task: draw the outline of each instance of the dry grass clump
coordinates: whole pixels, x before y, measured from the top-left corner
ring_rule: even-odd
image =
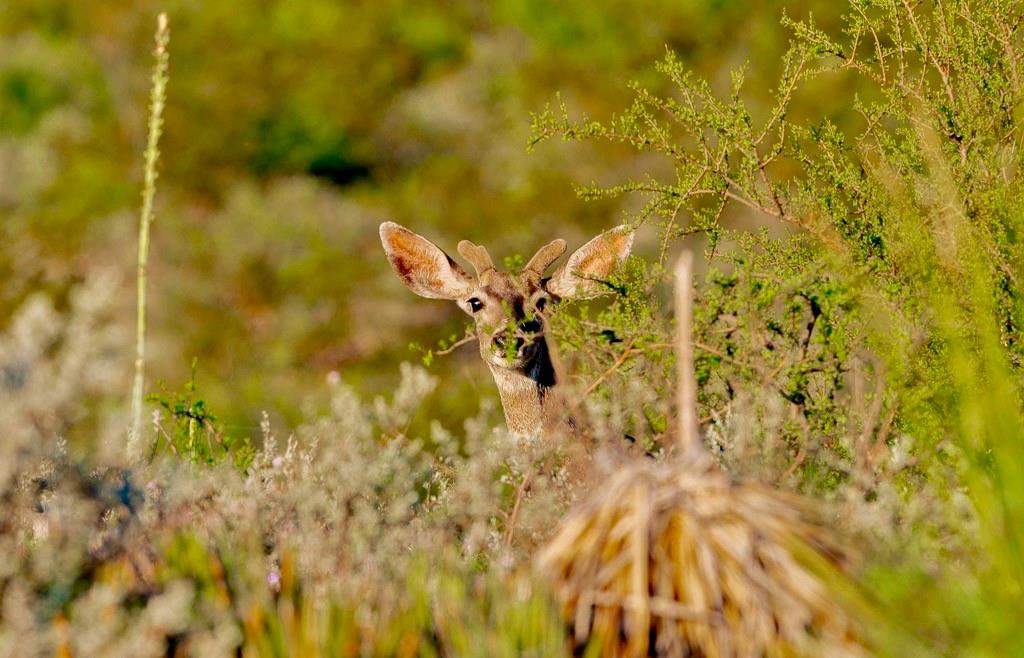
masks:
[[[846,558],[823,525],[814,520],[809,500],[755,484],[734,482],[708,459],[697,433],[690,324],[690,260],[684,256],[677,269],[678,363],[678,398],[681,458],[663,463],[640,459],[617,470],[589,500],[566,518],[554,539],[537,556],[538,569],[551,580],[569,615],[576,644],[594,642],[604,656],[701,656],[862,655],[852,624],[817,573],[824,564],[842,565]]]
[[[811,521],[807,502],[798,496],[754,484],[734,483],[716,467],[645,462],[632,463],[611,476],[599,492],[565,520],[559,533],[538,555],[539,569],[552,580],[570,614],[576,643],[598,642],[606,655],[668,655],[733,656],[790,655],[795,652],[813,655],[857,655],[861,653],[846,615],[800,555],[811,548],[841,563],[843,556],[822,526]]]

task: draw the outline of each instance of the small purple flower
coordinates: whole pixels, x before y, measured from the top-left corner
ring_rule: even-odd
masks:
[[[284,461],[282,457],[281,456],[277,456],[273,458],[272,462],[272,466],[276,468],[280,468],[283,465]]]
[[[272,570],[268,572],[266,579],[268,586],[274,591],[276,592],[280,590],[280,573],[276,570]]]
[[[340,375],[335,369],[327,373],[326,378],[327,383],[332,386],[336,386],[340,383],[341,379]]]

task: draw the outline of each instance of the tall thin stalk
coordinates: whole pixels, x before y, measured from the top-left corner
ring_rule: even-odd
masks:
[[[677,326],[676,332],[677,372],[677,411],[679,422],[679,437],[681,453],[684,458],[693,459],[703,455],[704,450],[699,435],[699,426],[697,418],[696,382],[694,372],[694,352],[692,342],[692,254],[685,250],[678,259],[675,274],[675,302]]]
[[[161,135],[168,77],[168,60],[169,25],[166,13],[161,13],[158,17],[155,38],[155,61],[151,81],[150,108],[147,145],[144,154],[145,162],[141,212],[140,211],[137,275],[136,353],[135,372],[132,394],[131,426],[128,439],[127,454],[130,461],[138,461],[143,455],[141,432],[142,422],[145,359],[146,303],[146,288],[150,235],[150,226],[153,220],[153,202],[158,174],[157,167],[159,156],[159,139]]]

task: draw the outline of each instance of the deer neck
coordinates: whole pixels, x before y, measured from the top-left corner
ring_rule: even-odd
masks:
[[[503,368],[489,365],[495,382],[498,388],[508,428],[513,432],[526,435],[533,434],[558,422],[559,398],[558,382],[559,378],[555,362],[545,340],[541,344],[536,356],[525,367],[518,369]]]

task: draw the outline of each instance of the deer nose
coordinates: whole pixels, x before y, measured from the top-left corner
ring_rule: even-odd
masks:
[[[506,334],[503,333],[496,336],[492,339],[492,347],[499,352],[505,352],[508,345],[508,338]],[[515,339],[514,346],[517,354],[525,344],[525,340],[521,336],[516,336]]]

